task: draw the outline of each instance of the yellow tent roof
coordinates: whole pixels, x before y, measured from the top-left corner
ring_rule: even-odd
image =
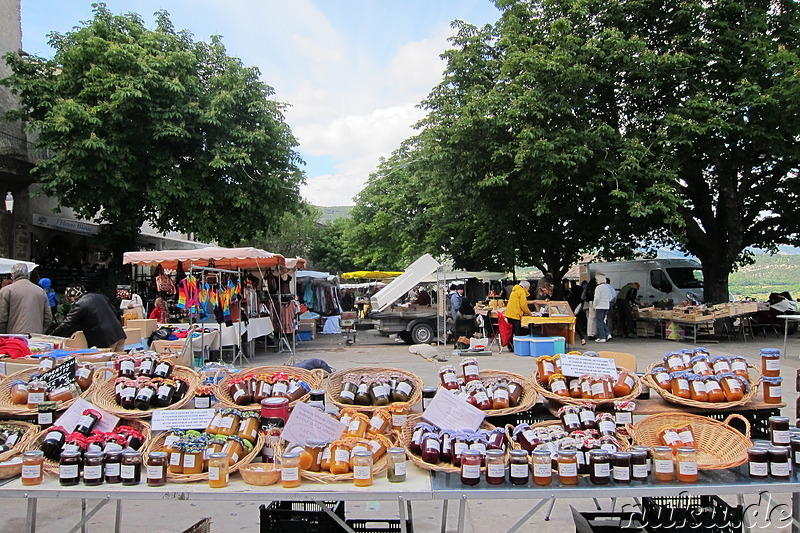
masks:
[[[340,276],[344,279],[381,279],[397,277],[403,274],[403,272],[370,271],[356,271],[352,272],[344,273]]]

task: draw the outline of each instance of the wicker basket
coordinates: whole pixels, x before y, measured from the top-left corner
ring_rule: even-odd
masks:
[[[340,396],[343,378],[347,375],[354,374],[386,374],[402,376],[408,379],[412,382],[412,390],[406,402],[391,402],[394,403],[407,403],[412,406],[421,400],[421,394],[423,383],[421,379],[413,373],[405,370],[395,368],[383,367],[356,367],[338,371],[328,376],[325,386],[328,397],[333,404],[340,408],[355,408],[361,411],[369,412],[387,406],[369,406],[349,404],[344,404],[337,401]]]
[[[266,440],[266,438],[263,433],[259,431],[257,439],[250,453],[243,457],[229,468],[229,473],[233,473],[239,470],[242,466],[251,463],[256,456],[260,454]],[[204,472],[200,474],[176,474],[168,471],[167,476],[168,482],[181,483],[204,481],[208,481],[208,472]],[[149,442],[143,455],[143,462],[146,467],[148,463],[147,453],[155,451],[160,451],[169,432],[162,432]]]
[[[9,421],[4,421],[0,422],[1,425],[18,427],[23,432],[14,446],[9,450],[0,454],[0,462],[6,461],[16,455],[28,449],[28,448],[35,439],[41,428],[37,425],[26,422],[14,420]]]
[[[634,381],[634,385],[630,394],[621,397],[617,397],[610,399],[597,400],[566,397],[560,396],[552,392],[540,384],[538,370],[535,370],[532,376],[531,381],[533,388],[544,397],[559,404],[571,404],[576,405],[589,403],[596,405],[607,404],[619,401],[626,401],[635,399],[642,393],[642,385],[641,380],[636,374],[631,372],[630,374]],[[618,366],[618,370],[625,370]]]
[[[417,423],[422,419],[421,415],[410,415],[407,420],[400,435],[400,445],[405,448],[407,457],[419,468],[432,471],[450,473],[460,473],[460,468],[448,463],[431,464],[424,461],[418,456],[410,451],[410,444],[414,429]],[[480,426],[481,429],[493,430],[496,427],[485,421]],[[508,446],[505,459],[508,463]],[[481,467],[482,472],[486,467]]]
[[[507,437],[510,444],[511,449],[523,449],[513,438],[513,430],[516,426],[512,424],[506,424],[505,428]],[[614,435],[621,445],[620,451],[625,451],[631,448],[631,441],[625,436],[618,432]],[[556,425],[562,426],[562,422],[559,420],[550,420],[546,421],[540,422],[534,424],[530,424],[530,428],[545,427]]]
[[[698,468],[703,470],[724,469],[738,466],[747,461],[747,449],[753,446],[750,437],[750,423],[739,414],[731,414],[722,422],[698,415],[686,414],[672,414],[664,413],[649,416],[631,426],[626,426],[634,443],[651,447],[664,445],[657,432],[666,427],[680,427],[690,424],[696,443]],[[738,419],[744,422],[746,430],[745,436],[728,424],[733,419]]]
[[[0,464],[0,479],[7,479],[15,476],[19,476],[22,471],[22,457],[19,457],[10,464]]]
[[[32,416],[38,413],[37,409],[30,409],[23,405],[14,404],[11,400],[11,384],[16,380],[20,380],[29,381],[32,375],[38,372],[38,366],[33,366],[32,368],[19,371],[7,376],[0,381],[0,415],[11,416]],[[92,383],[89,388],[81,393],[80,398],[89,399],[96,389],[100,380],[94,377]],[[75,398],[67,401],[62,401],[57,403],[57,411],[68,409],[75,402]],[[106,369],[96,369],[95,376]]]
[[[108,379],[97,385],[92,396],[92,403],[107,412],[121,418],[129,419],[150,417],[155,410],[172,410],[179,409],[188,404],[194,396],[194,391],[201,383],[201,379],[198,373],[191,368],[175,365],[172,371],[172,377],[178,377],[186,380],[188,384],[187,393],[178,401],[166,407],[152,408],[146,410],[126,409],[119,405],[115,399],[114,380],[119,372],[113,371]]]
[[[499,370],[488,370],[480,370],[480,378],[485,383],[492,383],[502,378],[512,381],[518,382],[522,388],[522,392],[519,403],[515,407],[511,407],[503,409],[496,409],[482,410],[486,417],[491,417],[508,415],[529,410],[538,400],[538,394],[530,379],[522,375],[507,371]]]
[[[140,449],[145,457],[147,448],[151,437],[151,432],[150,425],[144,421],[136,419],[130,419],[126,420],[120,419],[116,426],[130,426],[143,434],[144,442]],[[50,430],[46,429],[36,433],[29,442],[28,449],[36,449],[41,450],[45,438]],[[45,472],[53,474],[58,474],[59,468],[59,464],[45,457],[43,468]]]
[[[234,402],[232,397],[228,391],[230,381],[235,378],[253,374],[257,375],[262,374],[272,374],[278,372],[282,372],[296,376],[307,383],[311,389],[319,389],[322,385],[322,380],[324,376],[324,371],[317,369],[310,371],[300,368],[285,366],[264,366],[247,368],[235,373],[228,373],[221,379],[215,379],[214,393],[219,402],[225,407],[240,409],[257,409],[261,407],[256,402],[248,405],[239,405]],[[290,402],[289,407],[293,407],[298,401],[306,401],[310,396],[309,392],[297,400]]]
[[[326,484],[330,483],[351,482],[355,479],[352,471],[345,474],[334,474],[323,471],[315,472],[307,470],[300,470],[301,477],[310,481]],[[376,477],[388,469],[388,453],[384,453],[373,465],[373,477]],[[281,442],[276,449],[276,457],[281,454],[285,443]],[[387,436],[393,441],[393,446],[397,437]]]
[[[748,376],[748,380],[750,384],[750,390],[746,392],[741,400],[729,402],[703,402],[695,400],[681,398],[661,388],[655,380],[652,374],[654,368],[663,363],[657,362],[647,366],[645,375],[643,379],[649,387],[659,393],[665,401],[680,405],[708,410],[721,410],[744,405],[752,400],[758,390],[761,380],[761,375],[758,369],[752,365],[748,364],[748,371],[752,374],[756,374],[755,378]]]
[[[245,483],[256,486],[268,486],[277,483],[281,477],[281,470],[271,463],[251,463],[241,466],[239,471]]]

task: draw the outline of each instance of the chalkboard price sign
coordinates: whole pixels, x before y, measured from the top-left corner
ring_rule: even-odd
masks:
[[[75,358],[70,358],[69,360],[53,368],[40,376],[41,380],[47,383],[47,391],[53,391],[66,387],[75,381],[76,367],[76,362]]]

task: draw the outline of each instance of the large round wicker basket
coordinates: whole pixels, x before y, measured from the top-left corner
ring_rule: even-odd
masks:
[[[597,405],[607,404],[619,401],[626,401],[635,399],[642,393],[642,384],[639,376],[631,372],[629,375],[634,379],[634,385],[630,393],[624,396],[607,399],[588,399],[565,397],[556,394],[540,384],[538,370],[534,370],[531,380],[533,388],[544,397],[556,403],[578,405],[587,403]],[[618,367],[620,371],[625,369]]]
[[[757,368],[752,365],[748,364],[748,371],[751,376],[748,376],[750,387],[741,400],[726,402],[704,402],[682,398],[673,394],[669,391],[664,390],[656,381],[652,373],[653,368],[663,363],[657,362],[647,366],[645,375],[643,379],[648,386],[660,394],[665,401],[676,404],[696,408],[712,410],[721,410],[744,405],[752,400],[755,396],[761,382],[761,374]]]
[[[143,420],[133,419],[126,420],[120,419],[116,426],[129,426],[143,434],[144,442],[139,450],[144,454],[151,437],[151,429],[149,424]],[[42,445],[46,437],[50,430],[46,429],[37,433],[30,441],[28,448],[42,450]],[[45,458],[43,467],[45,472],[53,474],[58,474],[59,468],[59,463]]]
[[[631,426],[626,426],[634,443],[651,447],[664,445],[659,435],[661,429],[669,427],[679,428],[690,424],[696,445],[698,468],[706,470],[733,468],[747,462],[747,449],[753,446],[750,436],[750,424],[742,415],[732,414],[722,422],[698,415],[688,414],[672,414],[664,413],[649,416]],[[738,419],[744,422],[746,431],[744,435],[729,425],[731,419]]]
[[[237,471],[244,465],[251,463],[261,452],[266,440],[263,432],[259,431],[257,439],[251,451],[246,455],[229,467],[229,473],[233,473]],[[198,474],[178,474],[167,471],[167,482],[184,483],[202,481],[208,481],[208,471]],[[158,435],[150,440],[143,456],[143,464],[148,465],[148,452],[160,451],[169,432],[162,432]]]
[[[448,463],[441,462],[437,464],[433,464],[423,461],[421,457],[413,453],[410,449],[410,445],[413,434],[414,428],[422,419],[421,415],[411,415],[407,420],[400,435],[400,445],[405,448],[407,457],[419,468],[432,471],[450,473],[460,473],[460,468]],[[496,427],[485,421],[480,426],[481,429],[493,430]],[[505,460],[508,461],[508,453],[510,446],[507,446]],[[481,467],[482,472],[486,467]]]
[[[401,376],[410,380],[412,384],[412,390],[407,401],[403,402],[392,402],[395,403],[407,403],[412,406],[420,401],[423,384],[422,380],[412,372],[396,368],[382,367],[355,367],[347,369],[340,370],[328,376],[325,386],[328,397],[333,404],[340,408],[355,408],[361,411],[370,411],[378,409],[386,406],[377,406],[345,404],[338,401],[342,388],[342,382],[345,376],[352,374],[361,375],[387,374],[392,375]]]
[[[510,444],[511,449],[522,449],[521,445],[513,439],[513,431],[515,426],[511,424],[506,424],[505,428],[507,437]],[[631,444],[630,440],[624,435],[618,432],[615,436],[621,446],[620,452],[630,449]],[[546,421],[538,422],[530,425],[531,428],[555,426],[555,425],[562,426],[562,422],[559,420],[548,420]]]
[[[280,372],[296,376],[307,383],[312,390],[319,389],[322,385],[322,380],[325,372],[320,369],[310,371],[300,368],[285,366],[262,366],[242,369],[238,372],[228,373],[214,385],[214,393],[219,402],[225,407],[240,409],[257,409],[261,406],[255,402],[248,405],[239,405],[234,402],[232,397],[228,390],[230,381],[237,378],[249,375],[272,374]],[[293,407],[298,401],[306,401],[310,396],[309,392],[297,400],[290,402],[289,407]]]
[[[119,372],[113,371],[110,377],[96,387],[92,397],[92,403],[107,412],[121,418],[146,418],[151,416],[154,411],[179,409],[188,404],[194,396],[195,390],[201,383],[200,375],[195,371],[187,367],[175,365],[172,371],[171,377],[185,379],[188,385],[187,393],[178,401],[166,407],[152,408],[146,410],[126,409],[119,405],[115,398],[114,381]]]
[[[32,375],[39,372],[38,367],[34,365],[32,368],[19,371],[7,376],[0,381],[0,415],[13,416],[30,416],[38,414],[38,410],[29,408],[25,405],[14,404],[11,400],[11,384],[16,380],[29,381]],[[81,393],[80,397],[88,399],[94,392],[102,379],[98,379],[98,374],[109,370],[104,368],[96,368],[92,383],[86,390]],[[66,401],[61,401],[57,403],[57,412],[68,408],[75,402],[76,398]]]
[[[522,388],[522,393],[519,401],[516,406],[502,409],[496,409],[482,410],[486,417],[491,417],[508,415],[529,410],[538,400],[538,394],[530,379],[522,375],[507,371],[501,370],[481,369],[479,375],[482,382],[486,385],[491,385],[502,379],[519,383]]]
[[[22,421],[12,420],[0,422],[0,425],[7,426],[12,426],[22,431],[22,433],[12,448],[0,454],[0,462],[5,461],[20,453],[27,450],[35,439],[41,428],[37,425]]]

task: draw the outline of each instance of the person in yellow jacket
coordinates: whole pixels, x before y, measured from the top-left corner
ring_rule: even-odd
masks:
[[[504,315],[513,327],[513,336],[519,335],[522,328],[521,322],[521,318],[532,314],[528,306],[527,301],[529,295],[530,283],[524,280],[513,287],[505,310]]]

